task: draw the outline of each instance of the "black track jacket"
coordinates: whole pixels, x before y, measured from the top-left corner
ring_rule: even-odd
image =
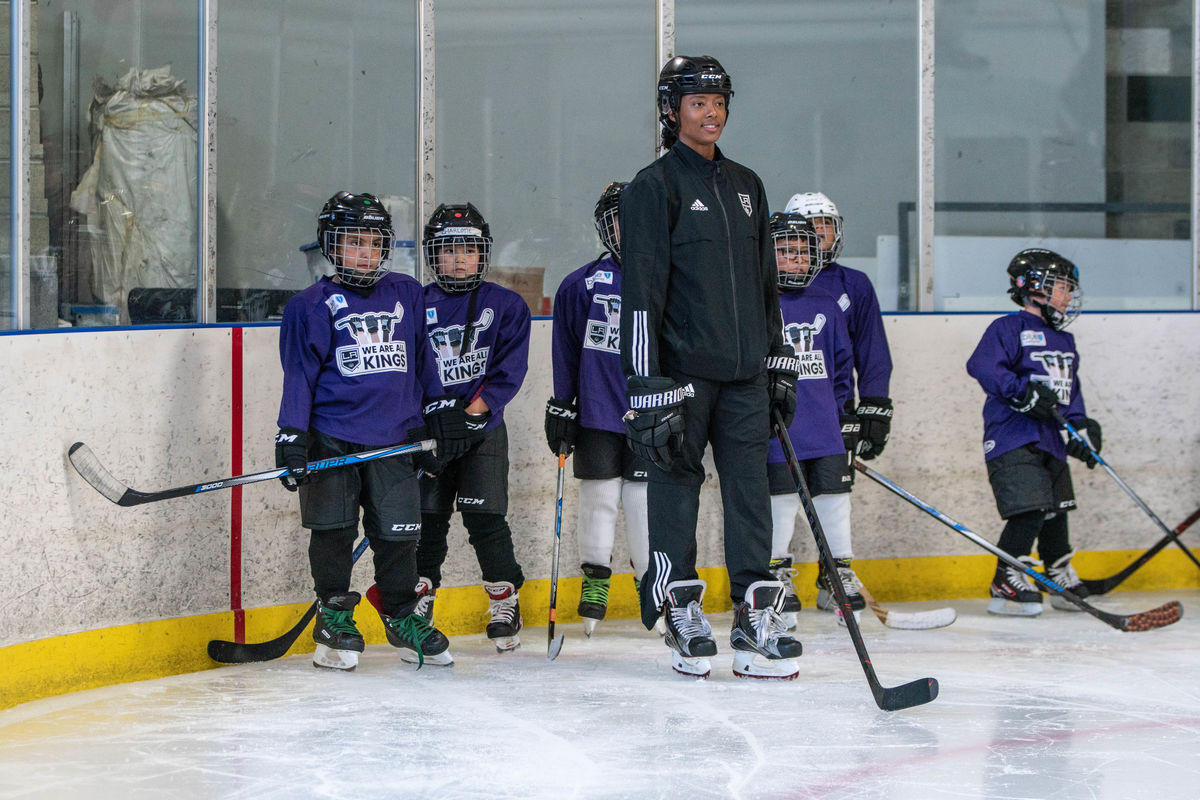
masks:
[[[768,225],[769,210],[762,182],[752,170],[723,157],[718,147],[712,162],[679,141],[666,154],[640,171],[621,194],[619,212],[623,277],[620,323],[621,363],[626,376],[667,376],[683,374],[716,381],[744,380],[761,372],[768,351],[783,344],[775,258]]]

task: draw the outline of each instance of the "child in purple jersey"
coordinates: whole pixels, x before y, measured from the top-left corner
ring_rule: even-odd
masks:
[[[448,551],[449,522],[456,505],[480,566],[492,616],[486,634],[501,653],[518,648],[521,623],[518,594],[525,578],[515,557],[511,531],[507,522],[509,457],[504,409],[519,391],[527,371],[532,314],[518,293],[483,279],[489,267],[492,239],[488,224],[473,205],[439,205],[424,228],[423,255],[434,280],[425,287],[427,354],[434,360],[436,375],[427,393],[433,397],[424,414],[434,436],[449,443],[438,464],[421,479],[422,535],[417,555],[423,610],[432,621],[434,596],[442,581],[441,568]]]
[[[818,235],[810,222],[798,213],[775,213],[770,216],[770,228],[775,249],[784,337],[801,363],[796,388],[798,414],[787,429],[833,556],[848,562],[852,556],[849,506],[851,449],[843,439],[841,415],[852,392],[852,355],[845,317],[834,298],[814,284],[823,267]],[[770,569],[786,588],[782,617],[789,629],[795,628],[801,606],[792,583],[795,572],[790,547],[801,502],[781,447],[773,437],[769,445],[768,468],[773,530]],[[843,576],[848,596],[861,602],[857,583]]]
[[[318,241],[335,272],[294,296],[285,307],[280,332],[280,353],[284,376],[276,442],[276,464],[289,470],[280,480],[291,491],[299,490],[302,524],[310,529],[309,560],[319,607],[312,635],[316,643],[314,666],[353,671],[365,646],[352,615],[362,595],[349,589],[360,513],[374,558],[377,606],[390,644],[400,648],[402,659],[422,663],[452,664],[448,640],[418,613],[416,550],[421,531],[420,496],[413,456],[402,455],[309,476],[308,461],[341,456],[421,437],[423,386],[433,377],[432,363],[423,350],[424,303],[420,284],[410,277],[388,272],[393,236],[390,216],[373,195],[339,192],[326,203],[318,218]]]
[[[1073,555],[1068,534],[1067,512],[1076,506],[1066,455],[1080,458],[1092,469],[1097,462],[1085,446],[1074,441],[1066,446],[1053,415],[1055,410],[1087,435],[1097,453],[1102,446],[1100,424],[1087,416],[1078,377],[1080,360],[1073,336],[1063,330],[1078,314],[1082,298],[1076,265],[1053,251],[1029,248],[1018,253],[1009,264],[1010,296],[1023,310],[992,321],[967,363],[967,370],[985,390],[983,448],[990,481],[1001,518],[1007,521],[997,546],[1030,566],[1041,566],[1031,555],[1035,541],[1048,577],[1083,598],[1089,594],[1070,563]],[[989,613],[1028,616],[1041,614],[1042,595],[1027,574],[1000,561],[990,587]],[[1055,594],[1050,603],[1061,610],[1079,610]]]
[[[547,402],[545,422],[546,439],[552,453],[573,453],[573,475],[580,480],[577,540],[583,577],[578,612],[583,620],[588,637],[606,614],[612,572],[611,559],[619,508],[625,507],[625,531],[637,583],[648,566],[648,533],[646,513],[646,481],[648,465],[626,446],[623,416],[628,410],[620,361],[620,307],[621,297],[620,238],[617,217],[620,194],[627,184],[613,181],[603,191],[594,210],[595,225],[606,254],[569,274],[561,283],[554,300],[552,345],[554,396]]]
[[[845,440],[850,452],[865,460],[870,460],[881,454],[889,439],[893,410],[889,389],[892,363],[877,296],[869,278],[862,272],[836,263],[843,245],[843,219],[833,201],[820,191],[794,194],[784,211],[802,214],[813,226],[819,237],[824,266],[813,281],[813,286],[833,296],[844,314],[853,354],[854,380],[841,421]],[[861,585],[848,556],[838,559],[838,571],[851,593],[851,601],[856,614],[866,605],[859,592]],[[825,610],[836,611],[836,604],[823,565],[819,565],[817,584],[818,591],[817,606]],[[851,469],[849,478],[852,487],[855,473]],[[859,400],[855,405],[855,386]]]

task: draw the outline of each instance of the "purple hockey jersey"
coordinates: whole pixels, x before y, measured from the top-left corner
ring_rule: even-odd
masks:
[[[486,429],[492,430],[502,422],[505,407],[518,393],[527,372],[531,325],[531,315],[527,304],[518,293],[485,280],[476,291],[474,319],[469,328],[470,341],[463,342],[472,292],[449,294],[434,282],[424,287],[425,299],[426,334],[436,373],[435,380],[428,392],[431,396],[454,395],[464,399],[468,404],[480,396],[492,413]]]
[[[424,301],[421,283],[408,276],[390,272],[382,278],[366,298],[334,282],[328,275],[291,298],[285,308],[281,324],[279,346],[284,375],[278,426],[306,430],[313,429],[347,442],[371,446],[385,446],[405,441],[409,430],[422,424],[421,408],[426,384],[434,378],[423,340]]]
[[[621,369],[620,342],[621,269],[610,255],[571,272],[561,283],[554,299],[552,345],[554,397],[563,400],[578,400],[581,427],[625,434],[623,416],[628,410],[626,395],[626,379]]]
[[[797,410],[789,429],[789,434],[798,459],[809,459],[846,453],[841,434],[840,413],[852,396],[853,357],[846,319],[835,298],[814,284],[804,289],[780,292],[780,298],[785,342],[794,348],[801,362],[801,372],[796,384]],[[771,437],[768,463],[778,463],[786,460],[777,438]]]
[[[967,363],[967,372],[978,381],[986,394],[983,410],[984,431],[983,442],[985,460],[989,461],[1002,454],[1031,443],[1058,459],[1066,459],[1065,443],[1054,421],[1037,421],[1013,409],[1011,403],[1021,399],[1030,380],[1046,383],[1055,391],[1061,411],[1068,420],[1082,420],[1086,415],[1080,384],[1077,378],[1080,361],[1072,334],[1054,330],[1038,315],[1022,310],[994,320],[989,326]]]
[[[821,289],[836,299],[839,306],[845,314],[853,353],[854,368],[857,374],[857,397],[890,398],[889,384],[893,367],[877,295],[866,273],[833,262],[824,267],[814,278],[811,286]]]

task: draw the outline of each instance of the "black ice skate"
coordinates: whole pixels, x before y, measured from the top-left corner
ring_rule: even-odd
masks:
[[[417,663],[419,668],[426,664],[441,666],[451,666],[454,662],[449,649],[449,640],[439,631],[420,613],[416,610],[402,617],[390,617],[385,614],[380,614],[389,644],[399,649],[401,660],[410,663]]]
[[[364,640],[354,623],[353,611],[362,597],[356,591],[318,600],[318,612],[314,623],[313,638],[317,645],[313,657],[314,667],[352,671],[357,667],[359,653],[364,652]]]
[[[1038,616],[1042,611],[1042,597],[1030,578],[1023,571],[1000,560],[998,564],[989,592],[991,597],[987,611],[993,614],[1019,616]],[[1030,569],[1041,566],[1040,562],[1030,556],[1021,556],[1018,560]]]
[[[867,605],[861,593],[862,584],[852,568],[850,559],[844,558],[834,558],[836,566],[856,621],[860,620],[861,612]],[[839,623],[845,624],[841,617],[841,609],[832,590],[828,576],[823,563],[819,563],[819,570],[816,584],[818,591],[816,603],[819,609],[836,612],[839,617]]]
[[[748,587],[743,601],[734,604],[734,616],[730,639],[734,651],[733,671],[738,677],[791,680],[798,676],[798,668],[794,659],[802,654],[802,644],[788,635],[780,616],[785,592],[783,584],[776,581],[758,581]]]
[[[701,605],[706,586],[703,580],[673,581],[667,585],[663,617],[666,623],[665,643],[673,652],[672,668],[678,673],[693,677],[706,678],[711,672],[710,657],[716,654],[717,649],[711,628],[704,615]]]
[[[780,615],[787,630],[795,630],[798,624],[798,614],[802,609],[802,604],[795,592],[793,580],[797,572],[793,565],[793,557],[790,553],[781,557],[771,559],[768,566],[771,573],[784,587],[783,603]]]
[[[1079,577],[1071,563],[1076,551],[1071,551],[1056,561],[1047,568],[1046,575],[1053,581],[1081,599],[1089,597],[1091,593],[1084,582]],[[1050,593],[1050,604],[1054,609],[1076,612],[1083,610],[1069,601],[1057,593]]]
[[[484,583],[483,586],[489,597],[489,607],[490,621],[486,627],[486,634],[500,652],[510,652],[521,646],[518,634],[522,627],[518,598],[518,591],[512,583],[505,581],[494,583]]]
[[[611,580],[611,568],[593,564],[583,563],[580,568],[583,574],[580,599],[577,611],[583,621],[585,635],[590,637],[599,621],[605,619]]]

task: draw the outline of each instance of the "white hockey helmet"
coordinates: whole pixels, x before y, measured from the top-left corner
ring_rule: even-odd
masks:
[[[833,239],[828,246],[822,248],[824,259],[827,264],[836,260],[840,254],[843,242],[843,219],[833,201],[822,192],[806,192],[794,194],[785,207],[785,213],[799,213],[809,220],[821,234],[823,228],[832,227]],[[826,237],[822,236],[823,244]],[[825,219],[824,223],[817,222]]]

